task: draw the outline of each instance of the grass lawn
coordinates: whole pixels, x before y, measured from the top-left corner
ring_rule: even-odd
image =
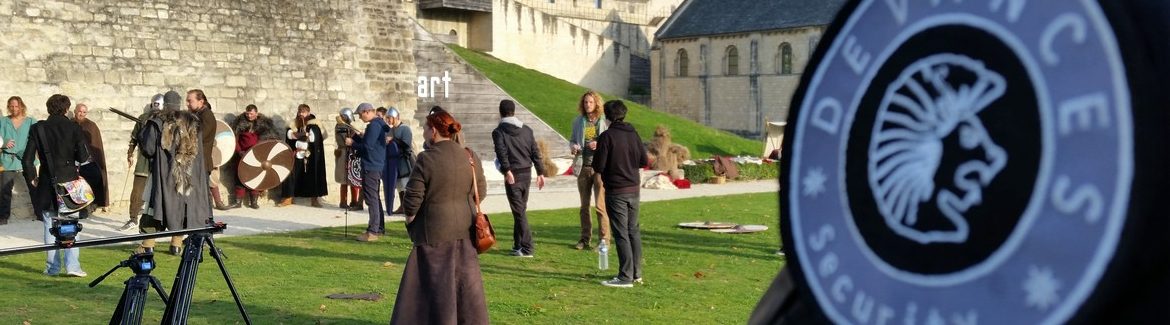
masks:
[[[570,137],[572,120],[577,114],[576,105],[581,95],[588,89],[542,73],[500,60],[485,54],[456,46],[450,46],[456,53],[474,66],[532,112],[538,116],[566,138]],[[694,158],[706,158],[712,155],[742,155],[759,156],[763,149],[763,143],[759,141],[749,140],[730,133],[707,127],[682,117],[652,110],[645,106],[627,101],[629,111],[627,121],[634,125],[642,139],[648,142],[658,124],[666,125],[671,131],[673,142],[685,145],[689,148]],[[613,96],[602,94],[604,100],[613,100]]]
[[[777,225],[778,206],[776,193],[765,193],[644,203],[640,216],[644,245],[645,285],[629,289],[603,287],[598,282],[616,275],[617,255],[611,251],[609,271],[597,270],[597,253],[572,249],[580,230],[575,208],[529,213],[537,249],[535,259],[522,259],[506,256],[512,230],[510,217],[501,214],[492,216],[501,242],[496,249],[480,256],[491,320],[498,324],[743,324],[784,261],[774,253],[779,244]],[[359,243],[351,239],[361,227],[350,227],[350,237],[343,238],[339,228],[217,239],[217,244],[225,251],[227,265],[253,320],[258,324],[383,324],[388,322],[403,266],[411,247],[401,223],[388,224],[389,235],[377,243]],[[42,276],[45,253],[0,257],[0,324],[106,323],[131,272],[123,268],[94,289],[84,286],[127,256],[129,246],[82,248],[82,260],[88,279]],[[214,260],[207,258],[201,266],[190,315],[190,324],[243,324]],[[770,226],[769,231],[755,234],[731,235],[676,228],[678,222],[716,220]],[[179,258],[164,254],[156,256],[159,267],[154,273],[169,292]],[[326,299],[327,294],[380,292],[385,298],[378,302]],[[164,306],[154,293],[147,301],[144,323],[158,323]]]

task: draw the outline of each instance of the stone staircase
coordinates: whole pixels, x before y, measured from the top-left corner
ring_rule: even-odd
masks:
[[[441,106],[449,112],[460,122],[467,137],[465,143],[479,154],[484,160],[494,160],[495,156],[492,149],[491,132],[499,122],[498,104],[503,99],[514,99],[469,64],[464,61],[420,25],[416,23],[414,46],[415,62],[419,74],[426,76],[442,76],[444,72],[448,72],[451,79],[449,97],[443,98],[442,90],[436,92],[435,98],[420,96],[417,103],[418,107],[415,118],[423,124],[430,107],[437,105]],[[550,157],[569,157],[568,141],[562,136],[517,102],[516,116],[533,130],[537,140],[542,140],[549,145]]]
[[[431,107],[436,105],[441,106],[455,117],[463,126],[463,131],[466,137],[465,144],[476,152],[484,161],[493,161],[495,157],[491,137],[491,133],[499,121],[498,105],[501,100],[508,99],[515,100],[490,80],[448,48],[420,25],[415,23],[414,53],[417,70],[420,76],[436,76],[441,78],[446,71],[450,79],[448,97],[444,97],[442,88],[438,89],[434,98],[427,96],[419,96],[415,118],[421,125],[425,125],[425,118]],[[526,125],[533,129],[535,138],[548,144],[550,157],[564,159],[571,158],[568,148],[568,141],[517,101],[516,116]],[[554,177],[547,180],[546,189],[566,190],[570,188],[576,190],[575,178],[571,177]],[[488,175],[490,192],[502,192],[502,181],[492,180],[494,175]],[[422,132],[418,130],[415,134],[421,136]],[[495,173],[490,170],[484,170],[488,173]]]

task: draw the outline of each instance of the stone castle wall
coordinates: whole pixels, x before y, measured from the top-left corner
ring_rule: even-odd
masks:
[[[282,125],[292,117],[298,104],[307,103],[331,134],[334,118],[341,107],[354,107],[361,102],[398,107],[405,116],[413,116],[416,109],[415,84],[416,74],[412,51],[413,29],[403,0],[245,1],[144,0],[3,1],[0,5],[0,49],[6,57],[0,64],[0,97],[21,96],[29,106],[30,116],[41,120],[47,116],[44,100],[56,93],[67,95],[76,103],[88,103],[92,117],[102,130],[108,159],[111,199],[120,203],[128,197],[125,157],[132,122],[104,110],[113,107],[140,114],[152,95],[174,89],[181,93],[193,88],[204,89],[218,118],[230,120],[248,104],[257,104],[262,113],[275,118]],[[19,194],[14,200],[14,217],[30,215],[23,186],[17,186]],[[333,138],[326,141],[326,152],[332,157]],[[327,160],[332,174],[332,158]]]
[[[560,17],[568,23],[614,40],[630,48],[634,55],[645,58],[649,56],[650,46],[654,41],[654,35],[663,20],[671,15],[673,10],[684,1],[680,0],[625,0],[583,1],[515,0],[540,12]]]
[[[625,96],[628,92],[631,48],[614,40],[569,23],[567,19],[540,11],[515,0],[493,0],[492,48],[490,54],[502,60],[540,71],[558,78],[614,96]]]
[[[813,49],[823,31],[820,27],[807,27],[780,31],[772,31],[664,40],[659,40],[660,48],[653,51],[651,56],[652,106],[659,110],[686,117],[709,126],[749,136],[762,136],[766,122],[786,120],[793,94],[798,86],[801,75],[808,63]],[[727,75],[727,50],[730,45],[737,48],[739,60],[738,74]],[[792,50],[791,71],[786,73],[781,69],[780,46],[786,42]],[[687,76],[679,76],[679,50],[687,52]],[[752,78],[756,80],[754,95],[752,89]]]

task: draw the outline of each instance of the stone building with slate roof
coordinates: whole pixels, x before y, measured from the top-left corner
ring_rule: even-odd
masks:
[[[762,137],[767,121],[781,121],[786,118],[793,93],[798,85],[801,74],[827,25],[831,22],[845,0],[686,0],[657,32],[651,52],[652,106],[656,109],[686,117],[709,126],[750,137]]]

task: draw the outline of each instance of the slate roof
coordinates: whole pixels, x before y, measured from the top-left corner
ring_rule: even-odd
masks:
[[[846,0],[687,0],[673,15],[656,35],[657,39],[664,39],[740,33],[811,26],[828,25]]]

